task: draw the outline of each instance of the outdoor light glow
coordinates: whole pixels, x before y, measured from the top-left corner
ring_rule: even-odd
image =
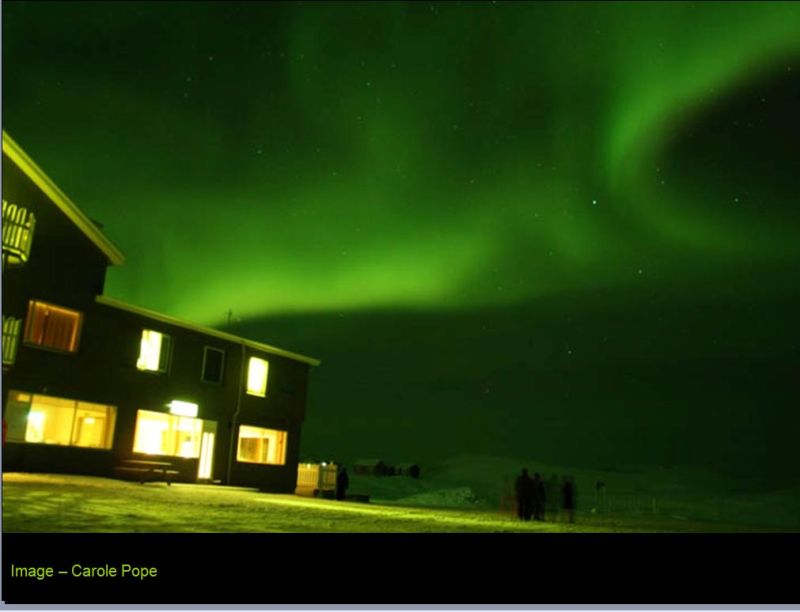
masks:
[[[199,408],[198,404],[179,400],[172,400],[168,405],[172,414],[188,417],[197,417]]]

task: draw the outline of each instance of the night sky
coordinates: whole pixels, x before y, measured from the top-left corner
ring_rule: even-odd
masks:
[[[800,3],[530,3],[494,2],[399,3],[3,2],[3,127],[124,252],[128,261],[109,272],[106,294],[201,324],[224,327],[232,309],[232,331],[323,359],[313,372],[302,448],[306,456],[425,462],[463,453],[517,456],[570,465],[696,465],[737,472],[800,474],[796,451],[800,414]]]

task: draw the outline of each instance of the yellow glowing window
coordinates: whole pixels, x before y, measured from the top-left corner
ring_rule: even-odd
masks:
[[[89,448],[108,449],[112,448],[116,413],[116,407],[62,398],[40,395],[33,395],[12,391],[9,395],[6,411],[6,419],[8,427],[7,440],[14,442],[37,443]]]
[[[244,462],[266,464],[284,465],[286,458],[286,444],[287,432],[250,426],[242,425],[239,430],[237,461]]]
[[[82,320],[82,313],[35,300],[30,300],[24,332],[24,341],[29,344],[70,352],[77,352]]]
[[[145,371],[162,372],[166,372],[168,368],[171,340],[170,336],[151,330],[143,330],[141,339],[139,356],[137,362],[137,369]]]
[[[20,335],[22,321],[16,318],[3,316],[2,319],[2,363],[5,365],[13,364],[15,361]]]
[[[267,361],[256,357],[249,358],[248,372],[247,393],[255,396],[265,397],[266,391],[269,365]]]
[[[36,219],[33,213],[24,208],[8,202],[4,199],[2,203],[2,247],[4,263],[15,264],[25,263],[29,258]]]
[[[158,412],[139,410],[137,414],[136,428],[133,448],[134,452],[156,455],[195,458],[200,458],[201,442],[203,430],[203,420],[199,419]]]

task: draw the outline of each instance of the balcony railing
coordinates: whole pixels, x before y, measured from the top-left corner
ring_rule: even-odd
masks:
[[[36,219],[33,213],[24,208],[3,200],[2,207],[2,252],[4,264],[17,265],[24,264],[29,258]]]
[[[22,320],[17,318],[2,316],[2,361],[3,365],[9,365],[14,364],[19,343]]]

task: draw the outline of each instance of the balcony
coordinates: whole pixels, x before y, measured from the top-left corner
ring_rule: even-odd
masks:
[[[29,259],[35,224],[35,215],[25,208],[16,205],[3,200],[2,209],[2,245],[3,265],[22,265]],[[5,320],[4,322],[4,336],[5,334]]]
[[[15,360],[20,337],[22,320],[12,317],[2,316],[2,362],[4,366],[13,364]]]

